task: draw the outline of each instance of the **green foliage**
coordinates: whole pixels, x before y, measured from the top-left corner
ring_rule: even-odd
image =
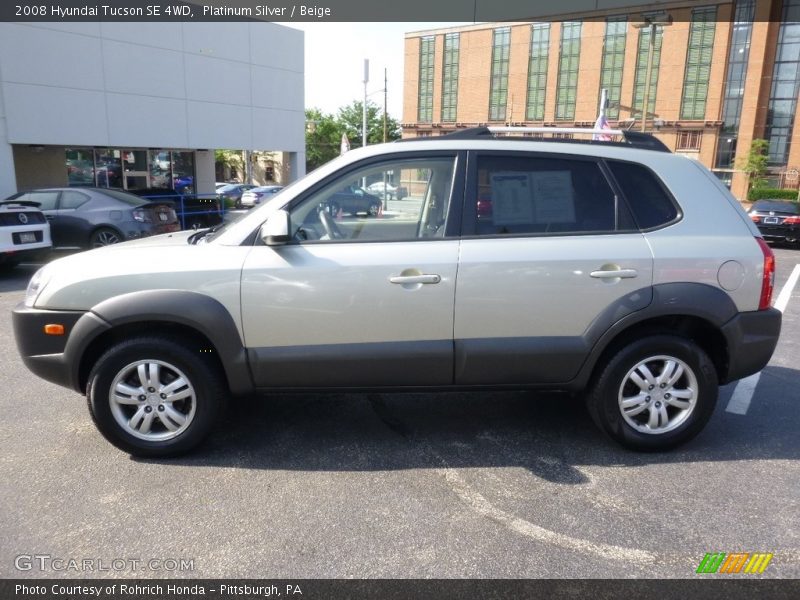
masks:
[[[340,154],[342,134],[346,135],[351,148],[361,147],[362,137],[363,102],[355,101],[351,104],[339,109],[337,115],[327,114],[316,108],[306,109],[306,169],[308,173]],[[367,122],[368,144],[376,144],[383,142],[383,113],[373,102],[367,101]],[[401,137],[400,127],[395,119],[387,117],[387,141],[393,141]]]
[[[798,196],[798,190],[790,189],[768,188],[752,188],[748,193],[748,199],[750,202],[762,199],[768,199],[797,200]]]
[[[741,162],[740,167],[749,177],[749,189],[760,188],[764,186],[766,182],[765,176],[767,172],[768,158],[768,149],[769,145],[766,139],[754,139],[747,154]]]
[[[322,113],[319,109],[313,108],[305,110],[306,122],[306,171],[310,172],[339,155],[342,131],[332,115]]]

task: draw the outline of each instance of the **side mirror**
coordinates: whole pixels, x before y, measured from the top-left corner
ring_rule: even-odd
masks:
[[[262,240],[266,245],[271,246],[281,245],[290,241],[290,216],[288,212],[284,210],[277,210],[269,216],[267,220],[262,226],[260,232],[260,236]]]

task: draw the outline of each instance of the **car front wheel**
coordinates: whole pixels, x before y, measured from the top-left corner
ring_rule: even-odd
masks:
[[[666,450],[687,442],[700,432],[712,415],[718,395],[718,382],[715,368],[705,351],[689,339],[671,335],[652,335],[625,346],[613,356],[601,372],[587,398],[587,404],[592,417],[602,430],[622,445],[635,450],[650,451]]]
[[[128,340],[113,346],[98,360],[89,376],[87,391],[87,400],[91,414],[98,428],[105,438],[119,448],[136,456],[148,457],[177,455],[192,449],[204,439],[215,423],[225,396],[224,379],[217,364],[171,339],[152,337],[142,337]]]

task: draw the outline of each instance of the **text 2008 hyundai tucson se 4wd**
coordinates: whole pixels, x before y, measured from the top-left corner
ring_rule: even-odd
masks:
[[[755,373],[768,363],[777,342],[782,317],[771,305],[775,259],[753,223],[716,177],[696,162],[674,155],[650,135],[627,135],[624,141],[560,140],[499,136],[487,129],[472,129],[433,139],[381,145],[348,152],[288,188],[241,219],[216,230],[178,232],[82,253],[51,262],[35,274],[13,317],[17,345],[26,365],[40,377],[86,394],[95,425],[110,442],[133,454],[149,456],[173,454],[191,449],[208,434],[226,397],[260,390],[545,388],[585,392],[591,415],[604,432],[627,447],[644,450],[667,449],[694,437],[714,411],[719,385]],[[326,210],[330,197],[349,184],[365,187],[378,182],[407,189],[404,199],[387,199],[378,217],[346,216]]]

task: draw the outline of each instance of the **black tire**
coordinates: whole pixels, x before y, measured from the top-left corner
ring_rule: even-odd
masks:
[[[89,248],[97,248],[118,243],[124,241],[122,234],[118,231],[109,227],[101,227],[92,232],[89,241]]]
[[[716,370],[707,354],[691,340],[674,335],[659,334],[646,337],[624,346],[600,369],[587,395],[587,407],[594,421],[606,434],[625,447],[640,451],[662,451],[671,449],[692,439],[704,428],[713,413],[718,395],[718,380]],[[650,392],[650,384],[638,390],[628,375],[636,366],[651,358],[656,359],[645,364],[656,378],[661,373],[655,372],[660,362],[664,367],[670,357],[683,363],[681,376],[665,390]],[[691,410],[676,408],[663,398],[671,396],[666,392],[677,390],[686,395],[693,387],[697,387]],[[662,432],[649,431],[649,423],[640,422],[651,416],[656,407],[671,414]],[[648,408],[633,416],[624,417],[620,398],[637,403],[632,409],[647,405]],[[647,402],[634,400],[634,395],[644,394]],[[682,401],[672,397],[671,402]],[[629,421],[633,421],[639,428],[632,425]],[[697,384],[692,385],[692,376]]]
[[[369,205],[367,212],[367,216],[373,216],[373,217],[377,216],[380,212],[381,205],[378,203],[374,203]]]
[[[140,337],[124,341],[114,346],[104,353],[94,366],[89,376],[87,388],[87,401],[90,413],[100,433],[116,447],[135,456],[144,457],[164,457],[182,454],[196,447],[208,434],[216,422],[227,397],[227,387],[220,366],[207,356],[200,355],[200,350],[173,340],[159,337]],[[183,406],[193,403],[194,409],[183,431],[168,440],[153,440],[141,439],[132,434],[117,421],[112,410],[111,389],[115,378],[134,362],[143,360],[157,361],[179,370],[195,391]],[[157,420],[161,406],[154,411],[150,406],[154,427],[161,424]],[[169,376],[169,370],[162,365],[162,378],[165,371]],[[170,434],[162,424],[163,434]],[[147,401],[139,405],[145,410]],[[128,408],[133,411],[138,410],[137,406]]]

